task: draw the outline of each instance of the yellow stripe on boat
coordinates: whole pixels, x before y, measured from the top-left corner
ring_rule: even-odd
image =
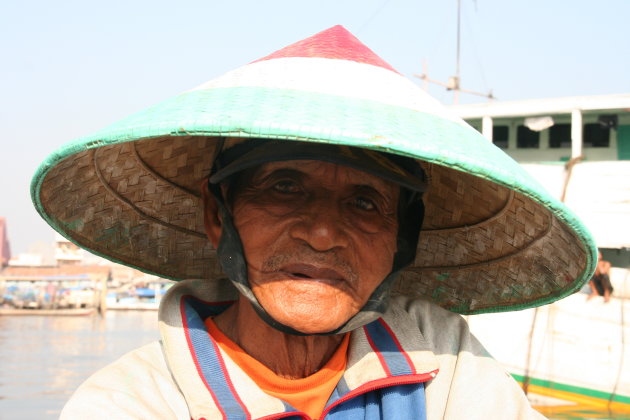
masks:
[[[540,395],[566,401],[574,404],[554,406],[535,406],[536,409],[544,413],[551,413],[583,411],[604,411],[607,416],[609,412],[620,413],[630,413],[630,398],[622,396],[614,395],[600,391],[533,378],[529,378],[527,388],[527,393]],[[512,375],[523,388],[524,377],[517,375]]]

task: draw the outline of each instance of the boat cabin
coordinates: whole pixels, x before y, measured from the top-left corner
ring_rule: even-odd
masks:
[[[487,138],[519,162],[567,161],[577,158],[584,161],[603,161],[630,160],[630,94],[590,96],[500,102],[496,101],[485,103],[452,106],[451,109],[477,129]]]

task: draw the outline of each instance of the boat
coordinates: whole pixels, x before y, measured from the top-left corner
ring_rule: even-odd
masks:
[[[589,299],[587,293],[577,293],[553,304],[534,309],[508,313],[468,316],[468,323],[472,332],[521,385],[535,407],[544,414],[599,412],[630,415],[630,351],[626,344],[626,337],[630,337],[630,323],[625,322],[630,312],[630,301],[615,297],[605,304],[602,298]]]
[[[96,308],[93,307],[87,308],[52,309],[26,309],[8,308],[4,307],[0,309],[0,316],[88,316],[96,313]]]
[[[612,262],[611,281],[615,289],[609,303],[601,297],[589,298],[590,289],[587,285],[580,292],[550,305],[511,313],[474,315],[466,317],[471,330],[491,353],[521,385],[535,407],[544,414],[556,418],[576,418],[571,416],[594,418],[630,418],[630,94],[617,94],[517,101],[497,101],[466,105],[455,105],[450,108],[518,162],[552,194],[575,212],[591,232],[604,259]]]
[[[156,278],[148,283],[145,287],[139,287],[133,286],[119,290],[109,291],[106,298],[106,305],[107,309],[116,310],[158,310],[161,299],[168,289],[172,286],[173,282],[164,279]]]

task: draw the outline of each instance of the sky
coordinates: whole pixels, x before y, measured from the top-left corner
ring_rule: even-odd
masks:
[[[0,6],[0,120],[0,215],[7,218],[9,238],[14,256],[53,242],[53,232],[34,210],[30,198],[30,180],[40,163],[53,151],[71,140],[90,134],[130,114],[157,103],[297,41],[335,25],[341,24],[401,73],[422,85],[414,74],[422,73],[424,62],[430,78],[446,82],[456,69],[457,0],[266,0],[250,1],[188,0],[172,1],[152,0],[68,1],[23,0],[2,2]],[[500,101],[568,96],[630,93],[629,0],[540,0],[518,1],[492,0],[461,0],[461,85],[466,89],[483,92],[491,91]],[[428,87],[430,93],[445,104],[451,104],[454,96],[437,85]],[[483,97],[462,95],[459,103],[481,102]]]

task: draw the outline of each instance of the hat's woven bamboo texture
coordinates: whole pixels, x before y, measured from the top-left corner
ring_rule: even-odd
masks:
[[[64,146],[44,162],[33,179],[31,195],[39,212],[55,229],[76,243],[109,259],[172,279],[196,278],[207,279],[221,276],[214,251],[205,237],[199,193],[200,183],[210,173],[217,137],[265,138],[341,144],[401,154],[419,159],[429,175],[429,189],[425,195],[426,215],[415,262],[395,286],[393,292],[425,297],[451,310],[467,314],[525,308],[548,303],[578,290],[589,278],[597,258],[593,242],[583,225],[509,157],[386,64],[345,30],[337,26],[123,120],[95,134]]]
[[[42,201],[48,214],[55,214],[59,223],[72,240],[98,253],[139,268],[173,278],[214,278],[221,275],[214,252],[205,236],[199,190],[201,182],[210,172],[216,139],[205,137],[165,137],[102,147],[78,153],[66,159],[49,172],[42,186]],[[425,196],[426,215],[415,264],[404,273],[393,292],[429,298],[452,310],[465,313],[489,310],[498,306],[527,305],[569,288],[586,264],[581,242],[568,230],[562,228],[548,210],[520,194],[489,181],[445,167],[423,163],[429,175],[430,187]]]

